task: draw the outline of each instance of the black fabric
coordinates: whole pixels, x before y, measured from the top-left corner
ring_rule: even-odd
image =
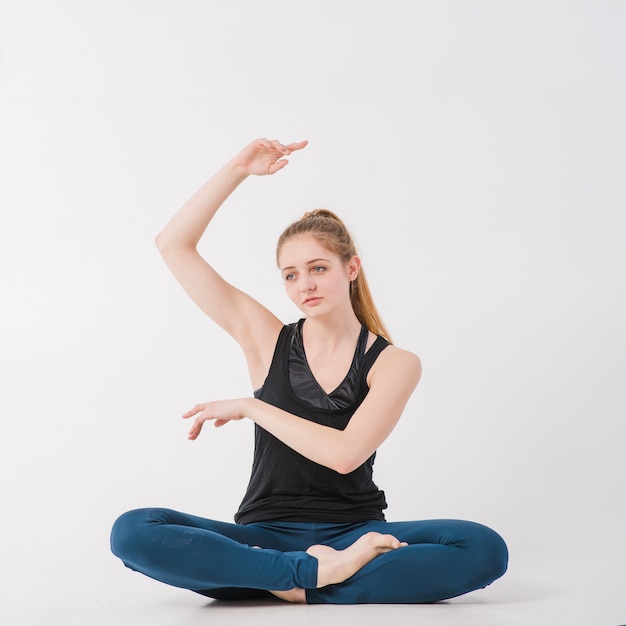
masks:
[[[235,521],[242,524],[266,521],[330,522],[335,523],[385,519],[383,512],[387,505],[384,494],[374,483],[372,477],[375,453],[357,469],[347,475],[343,475],[307,459],[255,424],[255,448],[250,481],[245,495],[235,516]],[[291,342],[299,324],[295,323],[283,327],[279,336],[267,379],[255,395],[259,399],[305,419],[343,431],[369,391],[366,379],[369,370],[382,350],[390,344],[379,336],[362,358],[357,373],[353,400],[348,406],[332,409],[316,407],[299,396],[293,389],[289,381],[289,358]]]
[[[297,324],[290,340],[289,353],[289,381],[293,390],[299,398],[303,399],[315,407],[329,409],[337,409],[349,406],[353,401],[357,387],[360,364],[365,353],[369,333],[366,327],[362,326],[351,366],[343,381],[334,390],[327,394],[314,377],[308,363],[304,347],[302,331],[304,319],[301,319]]]

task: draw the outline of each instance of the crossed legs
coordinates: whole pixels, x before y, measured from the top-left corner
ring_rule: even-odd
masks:
[[[480,524],[454,520],[432,520],[412,522],[366,522],[357,524],[263,523],[240,525],[214,521],[165,509],[140,509],[123,514],[115,523],[111,537],[111,549],[128,567],[168,584],[193,590],[211,597],[223,599],[239,599],[268,596],[268,589],[284,599],[336,604],[432,602],[456,596],[486,586],[505,572],[507,560],[507,547],[497,533]]]

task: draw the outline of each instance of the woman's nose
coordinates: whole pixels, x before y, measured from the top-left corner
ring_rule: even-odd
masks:
[[[315,289],[315,282],[312,276],[306,275],[300,280],[300,287],[303,292],[310,291]]]

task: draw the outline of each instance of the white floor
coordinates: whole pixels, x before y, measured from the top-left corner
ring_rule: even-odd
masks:
[[[356,606],[294,605],[273,601],[240,604],[212,601],[193,593],[168,587],[125,569],[112,557],[99,567],[97,580],[90,572],[64,564],[54,571],[54,563],[46,563],[39,572],[11,572],[2,589],[9,592],[0,605],[0,623],[4,626],[190,626],[211,624],[230,625],[254,624],[254,626],[358,624],[362,626],[383,626],[401,624],[501,626],[516,625],[620,626],[626,623],[626,580],[621,553],[577,554],[566,561],[561,557],[539,559],[528,556],[512,561],[506,575],[490,587],[438,605],[360,605]]]

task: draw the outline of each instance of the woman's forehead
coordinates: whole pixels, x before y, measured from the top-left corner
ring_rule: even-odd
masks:
[[[279,252],[279,265],[282,267],[286,265],[292,265],[296,263],[305,263],[311,260],[320,259],[334,260],[338,256],[326,248],[314,235],[302,234],[289,238],[282,246]]]

